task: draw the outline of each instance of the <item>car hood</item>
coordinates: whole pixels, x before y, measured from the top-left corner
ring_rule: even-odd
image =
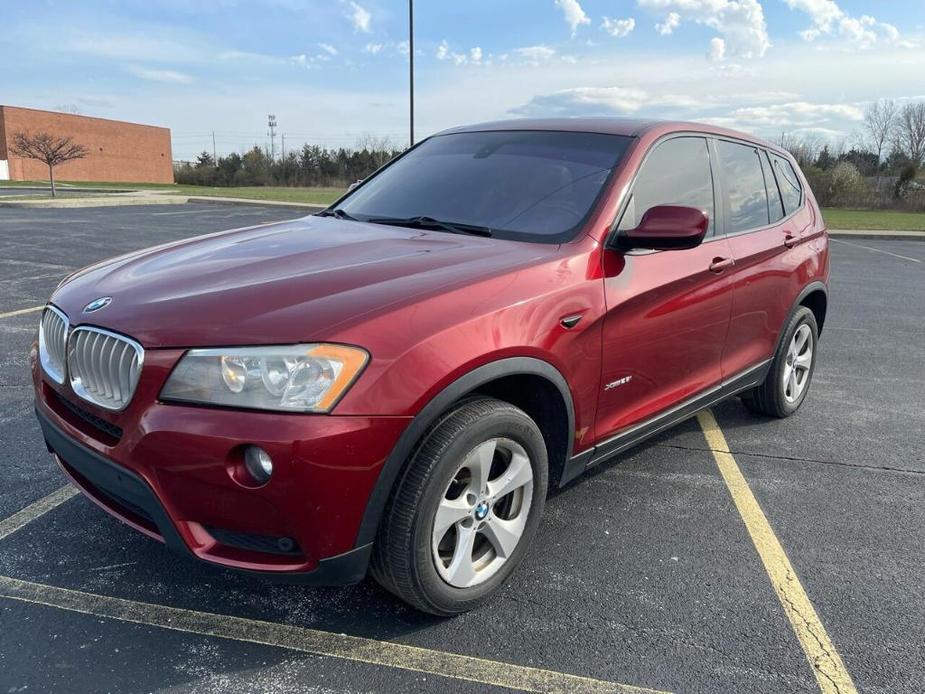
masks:
[[[204,236],[136,252],[91,266],[70,276],[59,288],[51,300],[69,316],[72,324],[91,324],[128,334],[148,348],[290,343],[334,338],[337,332],[363,320],[365,316],[420,301],[468,283],[538,262],[555,252],[556,246],[459,235],[316,217],[307,218]],[[113,298],[107,306],[89,314],[83,307],[101,297]]]

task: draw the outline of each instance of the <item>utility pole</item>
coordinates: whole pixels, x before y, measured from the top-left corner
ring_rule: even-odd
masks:
[[[270,157],[271,161],[275,160],[275,139],[277,124],[276,116],[271,113],[268,117],[268,124],[271,143],[271,150]]]
[[[217,163],[216,144],[215,132],[213,129],[212,133],[213,153],[213,160],[216,164]]]
[[[413,9],[413,0],[409,0],[409,98],[409,120],[410,128],[409,147],[413,146],[415,141],[414,126],[414,116],[415,112],[414,103],[414,39],[413,18],[414,14]]]
[[[285,159],[286,157],[285,142],[285,134],[281,134],[281,147],[282,159],[286,160]]]

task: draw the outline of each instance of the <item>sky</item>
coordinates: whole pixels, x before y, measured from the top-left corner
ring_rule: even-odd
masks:
[[[864,106],[880,97],[903,101],[925,99],[925,0],[416,0],[415,11],[416,137],[465,123],[521,117],[570,116],[629,116],[706,121],[776,139],[784,132],[852,143],[861,133]],[[305,142],[353,148],[364,136],[387,137],[401,147],[408,142],[408,4],[403,0],[0,0],[0,103],[167,126],[172,130],[174,159],[187,160],[212,147],[213,131],[218,155],[267,144],[267,115],[277,115],[277,152],[285,135],[287,151]]]

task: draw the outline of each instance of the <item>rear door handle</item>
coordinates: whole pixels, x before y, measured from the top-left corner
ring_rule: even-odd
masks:
[[[709,267],[710,272],[719,273],[730,267],[734,266],[735,262],[732,258],[715,257]]]
[[[793,248],[796,244],[798,240],[796,236],[789,232],[785,232],[784,245],[788,248]]]

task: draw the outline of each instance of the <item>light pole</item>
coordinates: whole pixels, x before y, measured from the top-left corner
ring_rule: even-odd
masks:
[[[413,20],[414,16],[413,9],[413,0],[409,0],[408,9],[409,7],[409,117],[410,128],[409,147],[413,146],[415,141],[414,128],[414,37]]]
[[[270,157],[271,161],[275,161],[275,139],[277,124],[276,116],[271,113],[268,117],[268,123],[269,131],[271,142],[271,152]]]

